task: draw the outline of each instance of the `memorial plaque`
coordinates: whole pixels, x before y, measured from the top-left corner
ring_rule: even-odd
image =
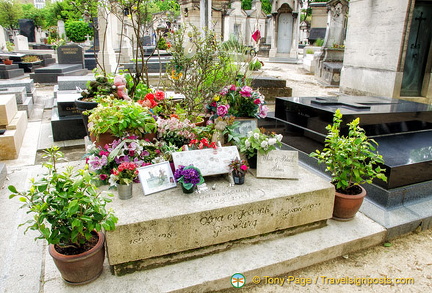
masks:
[[[230,146],[228,147],[220,147],[216,149],[211,148],[209,149],[195,150],[180,152],[176,152],[172,154],[174,163],[176,170],[180,165],[187,166],[191,164],[200,169],[203,176],[222,174],[230,172],[228,166],[231,161],[232,160],[240,157],[236,146]]]
[[[257,159],[257,178],[275,178],[294,179],[298,178],[298,151],[278,150],[274,150],[265,155],[258,154]]]
[[[84,51],[82,47],[78,45],[74,44],[69,44],[67,45],[61,46],[57,49],[58,59],[58,63],[61,64],[81,64],[83,69],[84,67]]]

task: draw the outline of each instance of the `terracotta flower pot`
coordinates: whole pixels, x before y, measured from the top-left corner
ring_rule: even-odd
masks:
[[[355,195],[348,195],[337,192],[335,192],[335,198],[333,214],[333,219],[343,221],[348,221],[353,219],[360,208],[362,204],[363,200],[366,195],[366,190],[360,186],[362,190],[361,194]]]
[[[91,134],[90,133],[90,138],[92,142],[94,142],[96,146],[99,146],[103,148],[106,144],[110,144],[111,143],[115,140],[119,139],[118,137],[114,136],[110,133],[102,133],[97,137]]]
[[[65,282],[72,285],[80,285],[88,283],[98,278],[102,272],[105,255],[104,247],[105,237],[103,233],[97,232],[99,239],[96,245],[91,249],[83,253],[76,255],[63,255],[56,251],[54,245],[49,245],[49,252],[53,259]]]

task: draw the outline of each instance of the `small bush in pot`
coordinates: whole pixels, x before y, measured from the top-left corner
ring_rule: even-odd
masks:
[[[335,186],[337,194],[342,194],[354,196],[360,194],[364,189],[359,185],[367,183],[372,183],[373,179],[377,178],[386,181],[385,169],[379,166],[384,163],[382,156],[376,150],[377,143],[372,139],[368,138],[363,128],[359,127],[360,119],[358,118],[347,124],[348,128],[348,135],[341,135],[342,112],[338,109],[335,113],[333,119],[333,124],[326,127],[328,133],[325,140],[325,144],[322,151],[317,150],[310,155],[317,158],[319,163],[326,163],[326,171],[330,172],[332,179],[331,183]],[[337,205],[337,198],[334,204]],[[339,212],[334,211],[334,215]],[[362,202],[360,202],[359,209]]]
[[[34,214],[33,218],[20,225],[28,225],[26,230],[35,230],[40,232],[38,239],[45,239],[50,245],[50,252],[65,281],[73,284],[78,283],[84,283],[94,279],[102,272],[102,266],[104,257],[103,244],[104,235],[96,232],[114,230],[117,220],[112,211],[106,209],[106,204],[112,200],[101,196],[93,182],[93,178],[87,170],[83,169],[76,170],[71,166],[67,166],[64,171],[58,171],[58,162],[64,156],[56,146],[46,150],[44,157],[48,159],[43,165],[48,171],[40,177],[31,179],[31,187],[26,191],[20,192],[12,185],[7,188],[12,192],[10,199],[18,196],[24,204],[20,207],[28,209],[27,213]],[[63,271],[58,261],[54,255],[66,255],[69,259],[73,256],[77,256],[92,254],[93,246],[100,246],[102,252],[98,254],[98,267],[94,264],[89,265],[89,272],[79,265],[79,269],[82,273]]]

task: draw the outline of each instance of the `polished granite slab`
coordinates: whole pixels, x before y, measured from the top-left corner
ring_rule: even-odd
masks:
[[[322,148],[327,131],[325,127],[332,123],[333,113],[339,108],[343,115],[343,125],[358,117],[360,118],[360,124],[365,130],[368,136],[376,140],[379,145],[378,150],[385,160],[384,166],[387,170],[388,182],[376,181],[376,184],[386,189],[391,189],[432,180],[432,106],[408,101],[379,97],[345,96],[341,97],[293,97],[276,99],[275,116],[277,120],[282,121],[285,125],[283,132],[285,143],[306,153],[310,153],[316,149]],[[347,127],[342,127],[342,133],[347,133]]]

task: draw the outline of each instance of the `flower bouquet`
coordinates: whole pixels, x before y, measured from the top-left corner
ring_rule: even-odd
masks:
[[[242,159],[237,158],[233,160],[232,160],[228,166],[229,166],[230,170],[232,173],[234,181],[234,183],[240,185],[244,183],[244,179],[246,172],[248,168],[246,160],[242,160]]]
[[[89,171],[104,184],[107,184],[113,169],[118,167],[122,162],[133,162],[139,167],[145,166],[157,162],[157,158],[162,155],[160,150],[158,144],[144,140],[140,140],[133,136],[126,137],[116,140],[111,143],[101,147],[94,144],[89,148],[86,157],[86,162],[89,166]]]
[[[265,118],[267,115],[268,109],[265,105],[265,97],[257,91],[248,86],[237,87],[234,85],[230,85],[224,87],[219,94],[215,96],[210,104],[206,106],[208,112],[212,115],[210,119],[214,119],[218,117],[223,117],[226,115],[231,115],[237,117]]]
[[[174,174],[174,178],[175,178],[177,182],[181,183],[182,187],[184,193],[192,193],[197,185],[204,183],[204,179],[199,169],[191,165],[187,166],[184,166],[180,165],[178,169],[175,170]]]
[[[247,136],[240,139],[238,145],[240,152],[244,154],[248,160],[251,168],[256,168],[256,157],[258,153],[262,154],[266,154],[271,151],[277,148],[282,146],[281,142],[283,137],[281,134],[277,134],[273,132],[267,135],[263,128],[257,128],[254,130],[248,132]]]

